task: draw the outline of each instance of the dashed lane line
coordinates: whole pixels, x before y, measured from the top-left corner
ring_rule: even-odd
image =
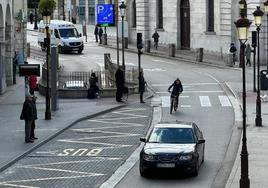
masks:
[[[199,96],[201,106],[204,107],[211,107],[212,106],[210,100],[208,96]]]

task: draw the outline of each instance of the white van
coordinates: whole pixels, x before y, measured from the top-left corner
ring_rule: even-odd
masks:
[[[73,23],[65,21],[59,20],[51,20],[49,27],[50,36],[51,38],[51,45],[55,45],[58,46],[59,52],[60,53],[73,51],[77,51],[79,54],[83,52],[84,46],[83,41],[81,37],[81,34],[79,34]],[[43,24],[43,20],[41,20],[39,24],[38,40],[38,44],[41,46],[42,50],[45,50],[44,41],[45,36],[46,38],[45,25]]]

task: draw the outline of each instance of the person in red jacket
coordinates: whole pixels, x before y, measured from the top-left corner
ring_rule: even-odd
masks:
[[[30,94],[33,95],[34,95],[34,91],[36,90],[37,84],[37,77],[35,76],[30,76],[28,81],[29,83]]]

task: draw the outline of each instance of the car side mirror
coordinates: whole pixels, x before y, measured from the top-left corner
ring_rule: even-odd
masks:
[[[206,143],[205,142],[205,140],[204,139],[200,139],[199,141],[198,139],[198,144]]]
[[[140,140],[142,142],[146,142],[146,138],[145,137],[141,137]]]

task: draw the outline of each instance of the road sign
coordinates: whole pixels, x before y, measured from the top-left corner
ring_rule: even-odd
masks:
[[[40,76],[40,65],[38,64],[20,64],[19,67],[19,76],[30,76],[34,75],[36,76]]]
[[[96,7],[97,15],[97,24],[101,25],[110,26],[115,25],[114,14],[114,6],[111,4],[97,4],[97,9]]]

